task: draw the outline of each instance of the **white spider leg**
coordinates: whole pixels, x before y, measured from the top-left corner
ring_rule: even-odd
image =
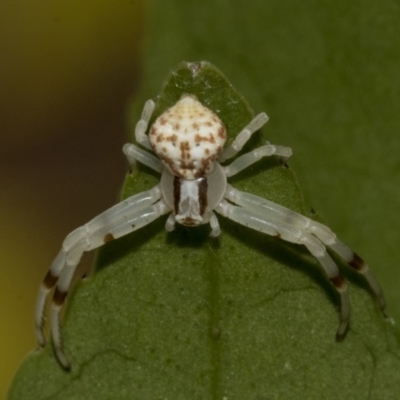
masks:
[[[269,235],[278,237],[289,242],[300,244],[304,245],[315,258],[317,259],[335,288],[340,297],[340,320],[336,335],[337,340],[342,339],[347,329],[349,316],[349,302],[347,285],[340,273],[337,266],[327,252],[325,247],[319,239],[307,232],[294,226],[281,221],[270,219],[268,215],[263,215],[231,204],[224,199],[215,210],[224,216],[240,224]]]
[[[148,149],[152,149],[149,138],[146,134],[147,128],[155,107],[155,104],[153,100],[148,100],[145,104],[142,113],[141,118],[136,125],[135,132],[135,136],[137,143],[138,143]]]
[[[267,215],[272,220],[288,224],[309,233],[313,234],[327,246],[340,256],[344,261],[358,273],[364,276],[371,290],[377,299],[380,308],[383,314],[386,315],[384,311],[386,303],[381,287],[373,275],[367,264],[354,252],[347,246],[337,239],[336,234],[328,227],[320,223],[273,202],[255,195],[239,191],[228,184],[224,197],[233,203],[260,214]]]
[[[123,147],[123,152],[126,156],[131,167],[134,168],[136,161],[138,161],[143,164],[156,171],[157,172],[162,173],[163,169],[164,169],[163,165],[159,159],[153,155],[146,151],[134,145],[135,144],[126,143]]]
[[[126,212],[133,207],[138,211],[153,203],[161,198],[161,190],[159,184],[152,189],[130,197],[115,205],[91,220],[85,226],[87,230],[93,232],[102,227],[110,224],[110,222],[117,223],[126,219]],[[61,251],[54,260],[40,287],[36,305],[35,322],[36,337],[40,346],[44,346],[46,342],[43,332],[45,308],[47,295],[49,294],[56,284],[59,276],[65,263],[65,252]],[[73,237],[84,228],[82,227],[75,230],[68,235],[68,238]]]
[[[250,138],[254,132],[260,129],[263,125],[267,123],[269,118],[265,113],[260,113],[246,126],[242,130],[237,136],[230,146],[224,149],[221,154],[218,158],[218,162],[223,162],[235,156],[243,147]]]
[[[211,211],[209,221],[211,229],[210,236],[216,238],[214,237],[218,237],[220,235],[221,231],[218,219],[215,214],[215,213]]]
[[[89,231],[94,231],[112,222],[116,223],[126,218],[126,211],[134,207],[138,211],[161,198],[161,190],[159,185],[149,190],[130,197],[115,205],[109,209],[97,216],[84,226]],[[46,275],[40,288],[36,308],[36,332],[39,344],[43,346],[46,342],[42,332],[44,322],[44,312],[46,295],[54,288],[65,262],[65,253],[61,251],[55,259]],[[76,236],[82,229],[82,227],[75,230],[68,235],[68,239]]]
[[[383,292],[379,284],[366,263],[358,254],[354,252],[346,245],[340,241],[336,239],[334,243],[328,246],[336,253],[351,267],[359,274],[363,275],[373,293],[377,299],[380,308],[383,315],[387,317],[385,310],[386,306],[386,301],[384,297]]]
[[[60,328],[60,313],[68,293],[73,275],[83,253],[97,248],[110,241],[126,235],[150,223],[171,210],[162,199],[156,203],[140,209],[139,211],[134,207],[126,213],[124,220],[116,223],[113,221],[93,231],[88,230],[86,225],[78,229],[73,236],[68,236],[63,245],[63,249],[60,251],[64,253],[65,263],[59,277],[52,301],[51,312],[51,325],[54,347],[57,357],[63,367],[68,370],[70,368],[70,364],[62,349],[62,344]]]
[[[239,157],[235,160],[228,166],[222,166],[227,176],[230,177],[238,173],[261,159],[261,158],[274,155],[281,157],[286,161],[292,154],[292,150],[288,147],[269,144],[267,144],[256,149]]]
[[[63,244],[63,247],[53,262],[40,287],[36,305],[35,320],[35,324],[36,334],[39,345],[45,346],[45,338],[43,334],[45,305],[47,296],[56,284],[63,268],[65,264],[65,259],[66,253],[64,250],[69,243],[79,240],[82,231],[94,232],[104,226],[108,226],[111,223],[117,224],[125,220],[127,212],[131,209],[139,211],[152,204],[161,198],[161,192],[160,185],[156,185],[155,187],[148,191],[143,192],[126,199],[97,216],[84,226],[75,230],[68,235]]]
[[[168,232],[172,232],[175,228],[176,223],[175,216],[173,213],[171,213],[168,218],[166,222],[165,228]]]

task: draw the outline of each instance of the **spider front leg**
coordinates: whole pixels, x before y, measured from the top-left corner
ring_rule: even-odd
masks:
[[[210,219],[209,221],[211,229],[210,236],[214,238],[218,237],[220,235],[221,231],[218,219],[215,214],[216,213],[210,212]]]
[[[222,215],[240,224],[266,234],[280,238],[289,242],[304,245],[309,251],[319,262],[340,297],[340,320],[336,335],[338,340],[342,339],[348,327],[349,313],[349,301],[347,284],[344,279],[340,274],[337,266],[327,252],[325,247],[320,240],[302,229],[284,222],[271,219],[267,213],[262,214],[237,206],[231,204],[225,200],[222,201],[215,210]]]
[[[227,166],[222,167],[224,170],[227,177],[230,177],[249,167],[251,165],[260,160],[261,158],[274,155],[281,157],[285,161],[292,156],[292,150],[288,147],[268,144],[255,149],[239,157]]]
[[[235,156],[239,152],[254,133],[267,123],[269,118],[266,113],[260,113],[246,126],[242,130],[237,136],[230,146],[226,147],[218,158],[218,162],[223,162]]]
[[[97,248],[110,241],[130,233],[148,224],[171,210],[161,198],[161,192],[159,184],[151,190],[144,192],[127,199],[101,214],[88,223],[70,233],[63,243],[62,248],[53,263],[40,288],[37,302],[35,324],[38,341],[40,345],[45,345],[45,339],[43,333],[45,300],[50,291],[56,286],[53,297],[51,308],[51,328],[56,355],[58,360],[65,369],[70,369],[70,364],[63,351],[60,330],[60,314],[69,290],[73,275],[83,253]]]
[[[336,234],[328,227],[318,222],[306,217],[287,208],[268,200],[254,195],[236,190],[230,185],[228,185],[225,194],[225,198],[238,205],[262,215],[266,216],[277,223],[285,223],[302,230],[317,237],[323,244],[327,246],[338,255],[352,268],[358,273],[364,277],[377,300],[383,315],[386,317],[384,310],[386,306],[386,302],[381,288],[368,266],[361,258],[346,245],[337,239]]]
[[[148,100],[145,104],[142,113],[141,118],[136,125],[135,132],[135,136],[137,143],[138,143],[148,149],[152,149],[149,138],[146,134],[147,128],[152,115],[155,108],[155,104],[153,100]]]
[[[123,147],[123,152],[126,156],[131,167],[133,169],[137,161],[143,164],[157,172],[162,173],[164,167],[160,159],[156,157],[150,153],[130,143],[126,143]]]

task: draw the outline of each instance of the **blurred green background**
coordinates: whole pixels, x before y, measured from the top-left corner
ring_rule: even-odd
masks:
[[[6,1],[0,2],[0,191],[1,237],[0,306],[1,323],[0,336],[0,398],[2,398],[14,372],[25,355],[36,346],[33,329],[33,312],[38,286],[67,233],[115,202],[127,168],[121,150],[126,138],[125,114],[128,98],[136,92],[138,85],[140,51],[143,45],[142,33],[146,18],[143,1],[34,1]]]

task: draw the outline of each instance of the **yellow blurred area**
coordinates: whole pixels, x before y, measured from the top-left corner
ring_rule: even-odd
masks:
[[[115,202],[126,168],[121,148],[126,139],[125,111],[128,98],[137,90],[143,29],[146,22],[147,0],[115,1],[3,0],[0,5],[0,207],[1,222],[0,311],[1,318],[0,341],[0,398],[4,398],[6,390],[15,371],[25,355],[36,346],[33,329],[34,304],[38,287],[53,258],[57,253],[66,234]]]

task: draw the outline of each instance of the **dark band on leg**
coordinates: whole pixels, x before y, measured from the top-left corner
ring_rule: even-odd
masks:
[[[349,316],[348,315],[349,307],[347,291],[347,285],[345,279],[341,275],[337,275],[337,276],[330,278],[331,281],[340,295],[341,302],[340,315],[340,321],[338,329],[336,335],[336,340],[341,341],[344,337],[346,333],[348,326],[348,320]]]
[[[44,286],[48,289],[50,289],[54,287],[58,279],[58,277],[53,275],[51,271],[52,270],[49,270],[46,275],[43,281]]]
[[[109,233],[105,235],[103,239],[104,243],[108,243],[116,239],[114,237],[111,233]]]
[[[357,271],[361,271],[365,269],[365,263],[358,254],[354,253],[353,252],[353,257],[351,261],[348,262],[349,265]]]
[[[56,288],[56,289],[53,296],[53,303],[59,306],[63,305],[64,302],[67,296],[68,292],[63,292]]]
[[[342,290],[346,287],[346,284],[344,278],[340,275],[338,275],[330,279],[333,284],[337,289]]]

